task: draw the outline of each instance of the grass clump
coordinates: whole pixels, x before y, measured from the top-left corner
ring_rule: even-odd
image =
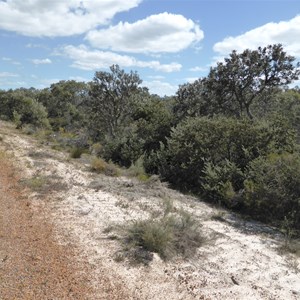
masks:
[[[103,174],[114,177],[115,176],[119,176],[120,172],[118,168],[112,163],[108,163],[102,159],[100,158],[93,158],[91,162],[91,170],[94,172]]]
[[[157,253],[162,259],[166,260],[179,255],[186,258],[195,254],[197,248],[201,246],[205,240],[200,229],[200,225],[187,211],[181,211],[175,215],[165,215],[158,219],[151,219],[135,221],[128,227],[125,240],[125,249],[135,261],[145,263],[145,258],[149,258],[153,257],[149,253]],[[142,257],[138,257],[140,252]]]
[[[25,180],[25,185],[29,187],[31,190],[35,191],[40,192],[47,183],[47,179],[44,177],[39,176],[35,176],[29,179]]]
[[[136,177],[139,180],[143,182],[144,182],[148,181],[149,177],[146,173],[143,164],[143,157],[140,157],[137,161],[130,166],[128,170],[128,175],[132,177]]]
[[[61,177],[54,175],[41,176],[37,175],[39,176],[34,176],[30,178],[21,180],[21,183],[25,186],[29,188],[33,191],[43,195],[51,192],[58,191],[66,191],[68,188],[67,184],[65,183]]]
[[[128,231],[127,242],[135,247],[141,247],[145,250],[150,252],[154,252],[158,253],[161,257],[166,258],[168,254],[168,250],[170,249],[173,238],[173,234],[171,225],[168,219],[162,220],[148,220],[136,221],[129,227]]]

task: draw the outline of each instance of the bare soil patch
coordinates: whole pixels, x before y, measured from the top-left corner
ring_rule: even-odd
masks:
[[[32,207],[28,193],[20,186],[17,171],[14,167],[7,159],[7,157],[1,157],[0,162],[0,242],[0,298],[9,300],[12,299],[82,299],[83,295],[89,296],[91,289],[86,274],[87,268],[77,261],[75,251],[68,247],[60,245],[53,239],[52,228],[42,206],[38,206]]]

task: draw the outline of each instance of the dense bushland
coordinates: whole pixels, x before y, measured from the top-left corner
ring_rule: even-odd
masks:
[[[211,69],[207,77],[179,86],[176,96],[163,98],[149,93],[147,89],[140,86],[141,80],[136,72],[127,73],[118,66],[112,66],[109,72],[96,72],[93,80],[89,83],[70,81],[60,81],[43,90],[27,89],[0,91],[0,115],[2,119],[14,121],[17,127],[25,129],[29,134],[40,129],[55,149],[68,148],[72,158],[80,157],[82,153],[89,153],[99,158],[93,162],[95,171],[102,172],[112,166],[111,162],[127,167],[138,165],[149,174],[157,174],[175,188],[201,195],[202,199],[248,214],[260,220],[278,225],[288,222],[292,228],[300,230],[299,214],[300,192],[300,154],[299,150],[300,136],[300,88],[288,88],[288,84],[298,79],[300,72],[299,64],[294,64],[294,58],[286,53],[281,45],[272,45],[256,50],[246,50],[240,54],[234,51],[224,60]]]

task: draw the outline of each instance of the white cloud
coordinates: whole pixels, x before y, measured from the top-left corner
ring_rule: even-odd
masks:
[[[29,43],[24,47],[29,48],[39,48],[49,50],[49,47],[45,46],[47,45],[39,44]]]
[[[155,81],[143,81],[143,83],[142,85],[148,88],[151,93],[156,94],[163,97],[164,96],[170,96],[175,95],[176,91],[178,90],[178,86],[177,85],[173,85],[167,82],[163,82],[158,80],[153,80]]]
[[[148,68],[156,70],[156,71],[169,72],[179,71],[182,66],[175,62],[168,64],[162,64],[158,61],[146,61],[138,60],[132,56],[122,55],[117,54],[113,52],[105,51],[93,50],[89,50],[86,46],[82,45],[77,47],[70,45],[62,48],[61,52],[68,57],[73,60],[72,66],[84,70],[94,70],[102,68],[109,68],[111,65],[116,64],[120,65],[122,67],[135,67]]]
[[[189,69],[189,71],[194,72],[207,72],[208,71],[208,67],[204,67],[196,66],[194,67]]]
[[[268,23],[260,27],[258,27],[243,34],[235,37],[226,37],[223,41],[219,42],[214,45],[213,50],[218,53],[219,56],[227,55],[233,51],[231,50],[236,50],[240,52],[248,48],[251,49],[256,49],[260,46],[266,46],[270,44],[274,44],[281,43],[284,47],[288,54],[300,58],[300,15],[288,21],[284,21],[277,23]]]
[[[150,79],[157,80],[161,80],[165,79],[165,76],[159,75],[149,75],[148,78]]]
[[[0,78],[14,77],[18,77],[19,75],[14,73],[6,72],[0,72]]]
[[[8,62],[15,65],[21,65],[21,63],[17,61],[14,61],[13,59],[6,57],[2,57],[2,60],[6,62]]]
[[[185,79],[188,83],[192,83],[199,79],[199,77],[187,77],[189,78],[185,78]]]
[[[59,36],[69,36],[84,33],[92,29],[95,29],[98,25],[105,24],[118,12],[126,11],[138,5],[143,0],[96,0],[82,1],[76,0],[60,1],[38,0],[14,0],[4,1],[0,0],[0,29],[16,32],[28,36],[46,36],[50,37]]]
[[[90,42],[92,46],[102,49],[109,49],[115,51],[121,51],[135,53],[159,53],[166,52],[173,53],[178,52],[203,39],[204,35],[203,32],[197,24],[181,15],[177,15],[168,13],[160,13],[162,14],[153,15],[134,23],[122,22],[115,26],[112,26],[107,29],[97,30],[90,31],[87,35],[86,39]]]
[[[53,62],[49,59],[47,58],[45,59],[33,59],[31,60],[33,64],[37,65],[44,64],[50,64]]]
[[[92,80],[90,79],[88,79],[84,77],[80,76],[71,76],[70,75],[69,80],[74,80],[78,82],[88,82]]]

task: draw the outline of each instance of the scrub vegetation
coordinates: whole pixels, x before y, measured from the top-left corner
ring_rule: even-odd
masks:
[[[205,201],[222,206],[284,229],[290,235],[299,237],[300,223],[300,91],[298,87],[290,88],[289,84],[298,79],[300,69],[294,58],[286,53],[281,45],[277,44],[238,53],[234,51],[224,60],[211,69],[207,77],[180,86],[174,97],[160,97],[149,93],[147,88],[142,88],[140,76],[135,71],[127,73],[117,65],[112,65],[109,72],[98,71],[91,82],[61,81],[41,90],[33,89],[0,90],[0,109],[1,119],[15,122],[17,128],[22,129],[24,133],[35,135],[54,149],[69,151],[71,158],[78,159],[87,153],[94,156],[90,167],[93,171],[117,177],[119,168],[128,169],[128,173],[138,177],[142,181],[146,181],[153,175],[157,175],[176,189],[198,195]],[[130,229],[128,239],[136,245],[158,252],[163,258],[175,249],[185,252],[185,243],[180,243],[182,231],[186,234],[185,217],[166,216],[158,220],[136,222]],[[36,190],[44,185],[43,178],[33,178],[28,184]]]

